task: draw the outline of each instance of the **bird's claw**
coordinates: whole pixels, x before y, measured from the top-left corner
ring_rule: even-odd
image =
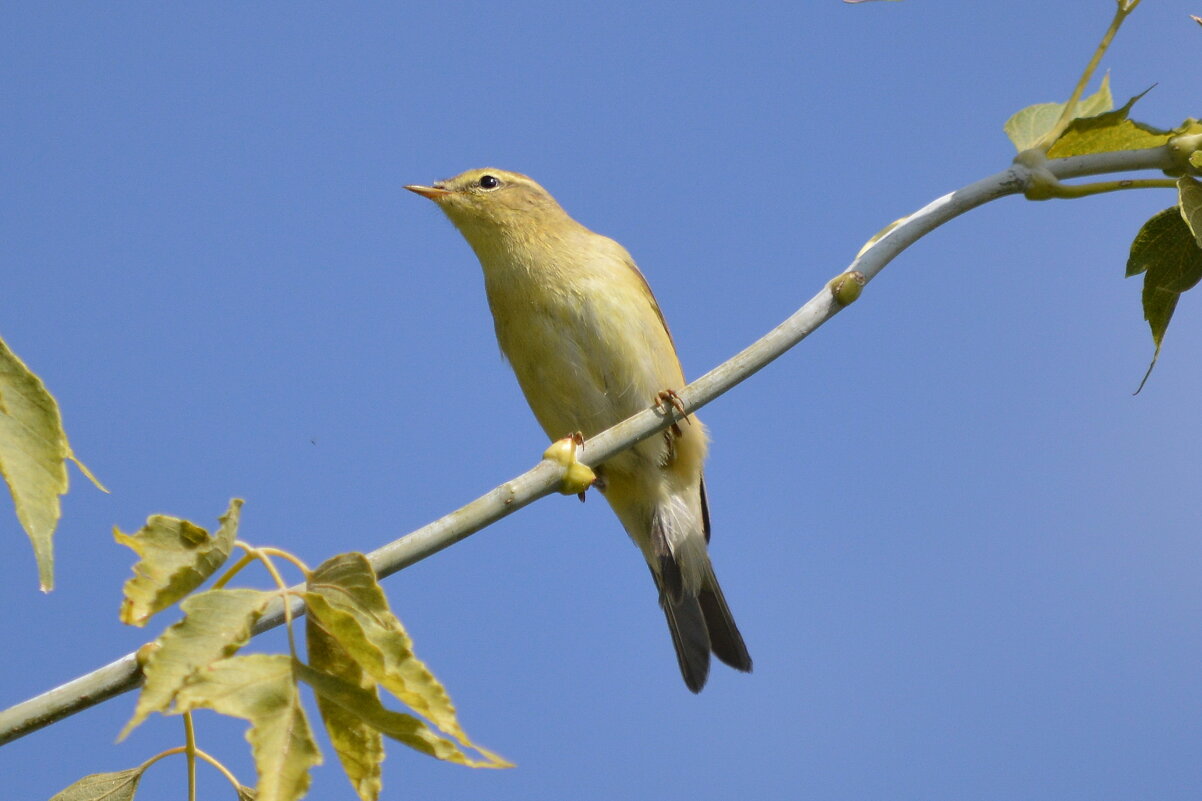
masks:
[[[570,436],[556,441],[543,453],[543,458],[553,461],[563,466],[565,470],[559,491],[566,495],[576,494],[583,503],[587,489],[597,481],[597,477],[593,470],[578,460],[576,454],[577,448],[583,444],[584,439],[580,431]]]
[[[675,390],[670,389],[666,389],[659,392],[654,399],[654,404],[663,414],[667,414],[667,407],[670,406],[675,409],[683,416],[683,420],[691,426],[691,420],[687,415],[687,410],[682,400],[678,395]],[[670,428],[673,435],[677,437],[683,436],[678,423],[674,422]]]

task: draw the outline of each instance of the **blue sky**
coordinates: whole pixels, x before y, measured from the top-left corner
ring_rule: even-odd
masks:
[[[1111,15],[1113,3],[822,3],[613,3],[588,11],[551,3],[6,4],[0,15],[8,43],[1,57],[0,241],[4,242],[0,333],[58,396],[75,450],[113,492],[103,496],[76,474],[57,537],[59,589],[41,596],[30,549],[6,505],[0,505],[0,633],[11,654],[0,662],[0,706],[17,702],[129,652],[151,634],[118,624],[119,591],[132,559],[109,535],[160,511],[212,526],[232,496],[244,497],[243,538],[291,549],[314,565],[338,550],[369,550],[457,507],[534,464],[546,443],[496,348],[474,255],[436,208],[401,189],[486,164],[532,174],[581,222],[626,244],[654,287],[691,377],[735,354],[813,295],[880,226],[1010,162],[1001,123],[1023,105],[1065,98]],[[1170,193],[1144,191],[1065,202],[998,201],[938,230],[891,265],[853,307],[785,357],[702,412],[714,438],[707,476],[714,521],[713,559],[756,664],[751,676],[717,667],[700,697],[683,688],[647,571],[602,500],[551,497],[389,580],[385,587],[423,657],[448,685],[470,735],[519,764],[512,772],[470,772],[391,747],[384,774],[387,798],[1077,799],[1196,798],[1202,782],[1200,464],[1199,300],[1184,297],[1149,387],[1131,397],[1152,352],[1135,281],[1122,279],[1128,244],[1144,219],[1174,202]],[[43,799],[85,773],[126,768],[183,739],[178,719],[152,719],[119,747],[111,743],[134,707],[127,695],[0,749],[6,798]],[[1157,83],[1135,115],[1167,128],[1195,114],[1202,31],[1187,17],[1202,5],[1145,2],[1106,58],[1119,101]],[[200,744],[252,780],[240,722],[200,718]],[[329,750],[310,798],[353,798]],[[149,772],[146,797],[183,797],[181,763]],[[213,772],[201,773],[205,798],[227,793]]]

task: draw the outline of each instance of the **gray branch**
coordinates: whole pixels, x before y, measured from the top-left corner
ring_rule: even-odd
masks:
[[[1181,156],[1169,145],[1150,149],[1086,155],[1054,160],[1032,167],[1017,162],[1006,170],[945,195],[903,219],[853,261],[846,270],[859,272],[866,283],[876,276],[893,258],[933,229],[974,208],[1001,197],[1022,193],[1030,184],[1036,171],[1045,171],[1058,179],[1137,170],[1170,170]],[[544,496],[556,492],[565,468],[545,459],[536,466],[459,509],[372,552],[368,559],[381,577],[388,576],[451,545]],[[712,401],[778,358],[841,310],[830,289],[824,286],[812,299],[758,341],[678,392],[684,407],[693,412]],[[133,653],[0,713],[0,745],[139,686],[142,676]],[[595,466],[677,421],[682,415],[666,403],[666,409],[647,409],[588,440],[577,453],[580,461]],[[282,604],[278,602],[256,626],[255,634],[282,624],[284,618]],[[293,600],[293,612],[299,615],[304,611],[298,598]]]

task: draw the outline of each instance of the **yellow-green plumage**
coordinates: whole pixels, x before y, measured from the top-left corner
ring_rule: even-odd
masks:
[[[497,338],[540,425],[553,440],[579,432],[587,438],[650,406],[662,392],[682,387],[685,382],[667,326],[645,280],[624,248],[613,240],[594,233],[572,219],[542,187],[524,175],[490,168],[469,171],[431,187],[407,187],[437,202],[474,249],[482,266]],[[606,499],[644,555],[655,577],[686,683],[696,693],[705,683],[711,651],[734,667],[749,671],[752,664],[716,581],[707,553],[708,523],[702,476],[706,447],[705,428],[692,415],[686,421],[619,454],[599,468]]]

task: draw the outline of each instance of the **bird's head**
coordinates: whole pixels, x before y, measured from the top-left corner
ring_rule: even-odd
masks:
[[[430,186],[409,185],[405,188],[435,202],[470,240],[474,234],[522,232],[555,224],[568,217],[552,196],[535,181],[523,174],[492,168],[481,168],[467,171],[447,180],[439,181]]]

